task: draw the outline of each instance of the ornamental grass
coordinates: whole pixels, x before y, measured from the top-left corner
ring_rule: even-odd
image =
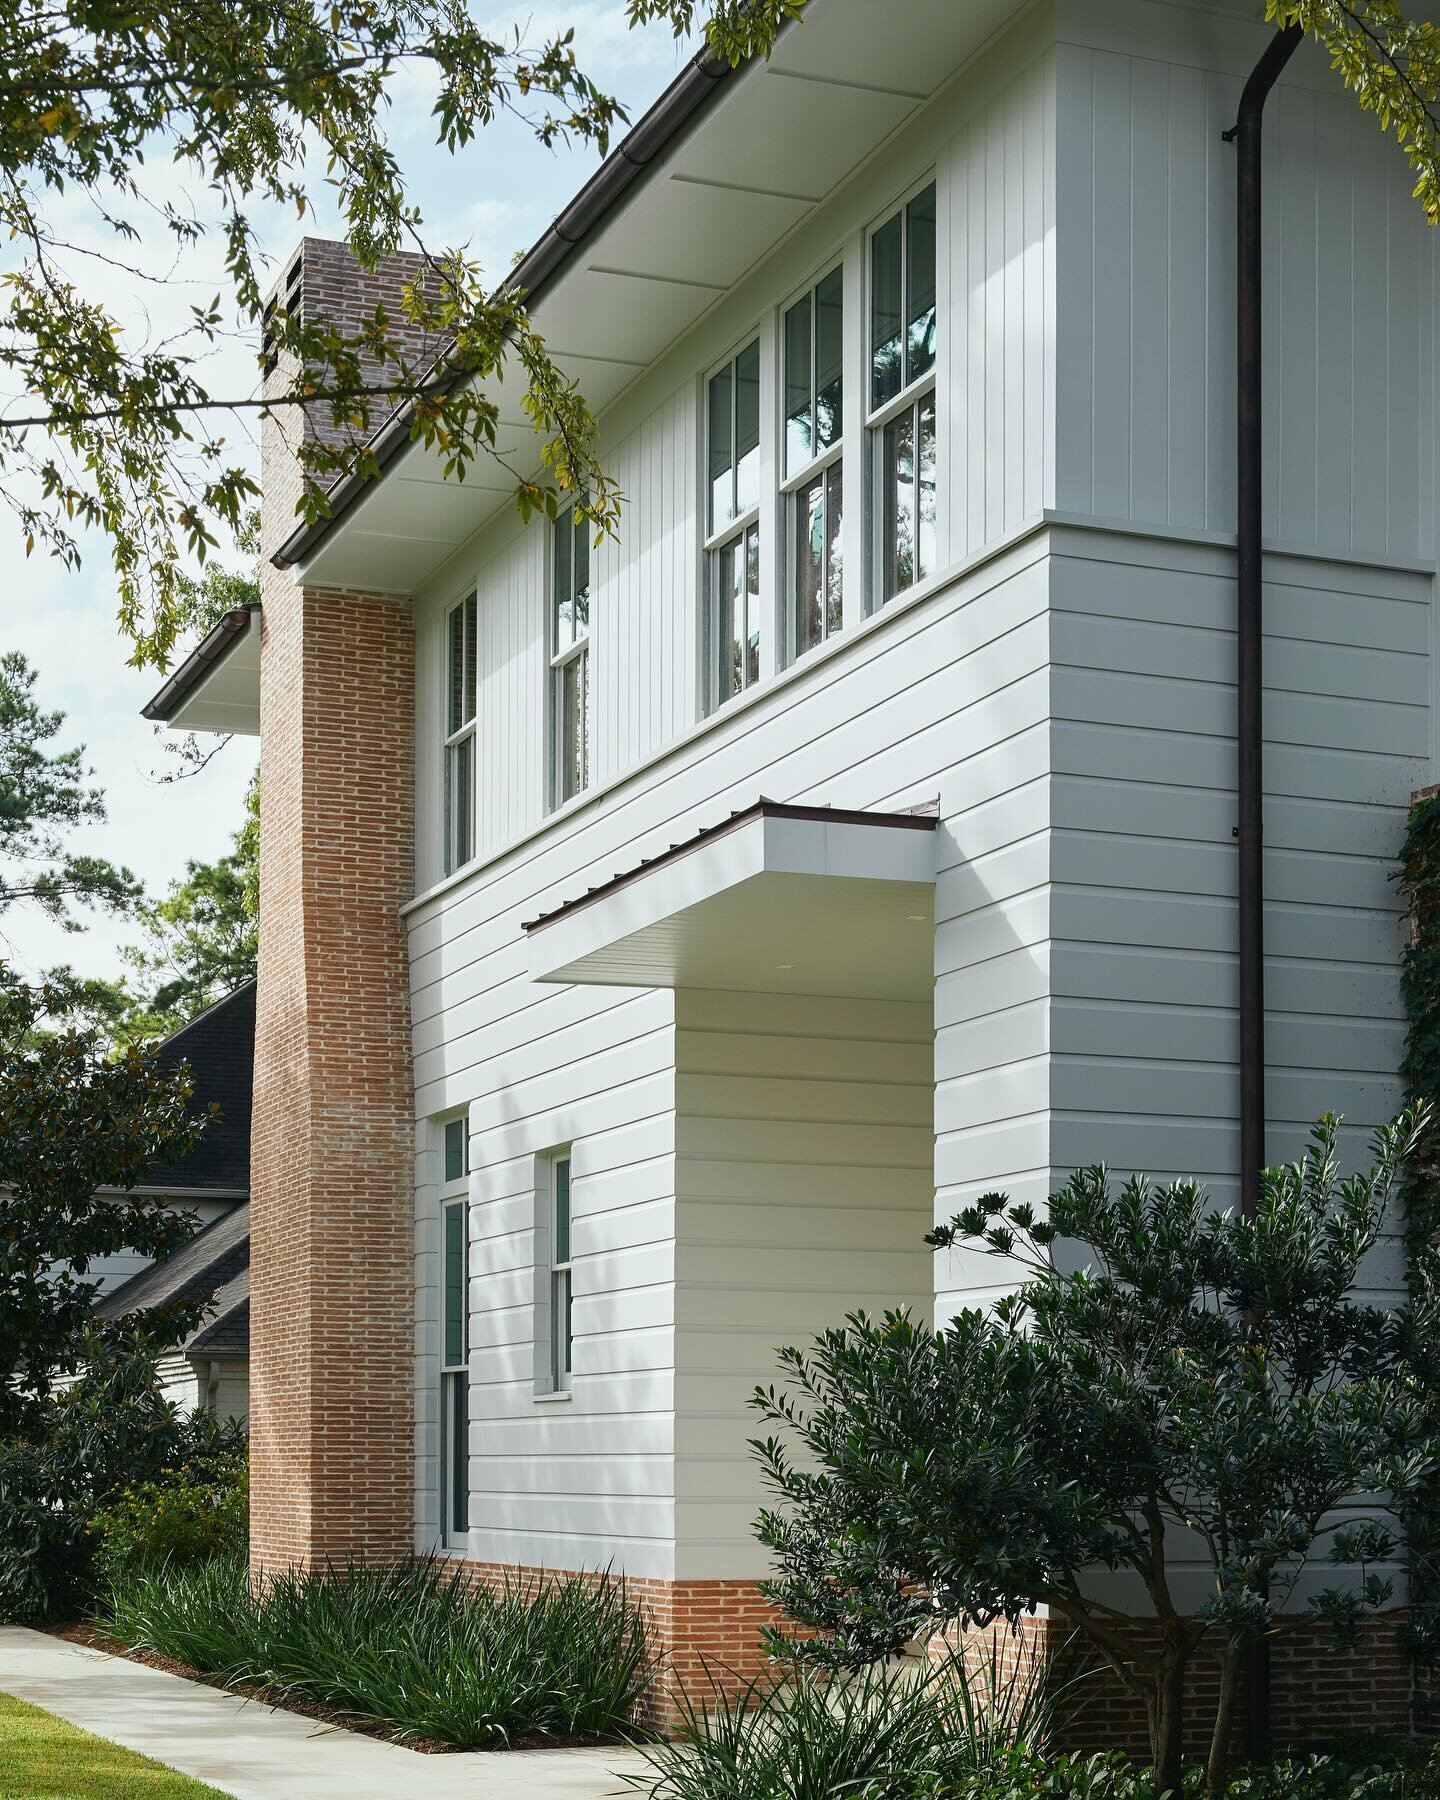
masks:
[[[621,1578],[551,1576],[529,1583],[474,1590],[445,1564],[430,1557],[379,1569],[350,1563],[342,1569],[285,1571],[253,1592],[246,1567],[238,1558],[134,1571],[113,1582],[101,1624],[118,1643],[178,1661],[213,1679],[262,1690],[272,1700],[300,1699],[356,1721],[389,1727],[397,1739],[427,1741],[461,1749],[504,1748],[521,1741],[615,1738],[633,1729],[633,1716],[657,1666],[642,1619]]]

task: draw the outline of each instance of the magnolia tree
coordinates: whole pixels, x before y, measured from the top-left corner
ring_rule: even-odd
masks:
[[[1145,1705],[1159,1787],[1179,1793],[1186,1674],[1202,1644],[1220,1647],[1223,1681],[1208,1766],[1209,1785],[1220,1787],[1244,1647],[1322,1618],[1342,1645],[1391,1598],[1399,1516],[1440,1459],[1412,1352],[1431,1321],[1354,1298],[1361,1264],[1378,1243],[1401,1171],[1424,1121],[1414,1110],[1376,1133],[1370,1172],[1340,1179],[1336,1119],[1322,1118],[1301,1161],[1265,1171],[1255,1219],[1213,1209],[1197,1183],[1114,1182],[1103,1166],[1078,1172],[1052,1200],[1046,1217],[993,1193],[930,1236],[939,1249],[970,1245],[1020,1268],[1021,1284],[991,1310],[966,1310],[937,1332],[896,1311],[876,1320],[861,1314],[780,1359],[786,1380],[753,1396],[772,1431],[753,1446],[777,1499],[757,1527],[779,1570],[769,1592],[814,1638],[773,1644],[788,1654],[853,1668],[949,1627],[1015,1623],[1041,1606],[1076,1632]],[[1157,1629],[1140,1639],[1108,1573],[1142,1585]],[[1206,1570],[1203,1600],[1176,1591],[1179,1558]],[[1326,1587],[1302,1579],[1317,1560],[1331,1565]]]

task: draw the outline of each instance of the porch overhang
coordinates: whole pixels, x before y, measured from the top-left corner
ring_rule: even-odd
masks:
[[[141,711],[143,718],[185,731],[259,735],[260,657],[261,618],[258,605],[228,611]]]
[[[761,802],[526,925],[531,979],[543,982],[644,987],[699,988],[928,1000],[933,990],[933,917],[937,818],[931,813],[862,812]]]

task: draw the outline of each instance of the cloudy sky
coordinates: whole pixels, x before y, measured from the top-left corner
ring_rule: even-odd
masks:
[[[158,778],[175,765],[160,735],[138,715],[164,677],[128,667],[129,647],[115,626],[115,599],[105,546],[93,541],[77,574],[40,555],[27,559],[6,515],[0,513],[0,648],[22,651],[38,672],[39,704],[68,714],[58,744],[82,743],[108,798],[109,820],[76,836],[73,844],[129,866],[157,896],[191,859],[211,860],[228,848],[257,752],[253,740],[234,740],[199,775],[167,785]],[[532,243],[593,168],[593,152],[542,149],[518,121],[503,119],[454,160],[434,145],[425,95],[414,81],[397,89],[390,135],[432,243],[465,243],[487,268],[502,273]],[[665,29],[627,30],[623,5],[591,2],[554,11],[518,11],[508,19],[533,39],[562,18],[574,26],[580,65],[637,115],[675,74],[691,47],[677,44]],[[117,950],[134,928],[100,917],[81,935],[65,935],[32,912],[16,907],[0,921],[0,954],[30,974],[63,960],[96,975],[117,973]],[[191,303],[225,291],[217,250],[213,245],[188,255],[175,280],[111,298],[135,330],[158,334]],[[298,236],[295,219],[257,215],[263,243],[277,269]],[[207,375],[211,391],[244,391],[253,365],[239,348],[232,352],[234,375],[219,367]],[[71,236],[102,246],[89,216],[78,209],[64,220]],[[337,234],[321,190],[317,216],[303,228],[310,235]],[[153,269],[169,271],[171,251],[157,243]]]

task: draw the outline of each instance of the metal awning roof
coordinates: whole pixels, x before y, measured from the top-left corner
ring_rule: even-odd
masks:
[[[927,999],[933,988],[933,905],[937,819],[933,812],[870,812],[760,801],[526,924],[530,974],[537,981],[642,987],[690,987],[907,999]]]

